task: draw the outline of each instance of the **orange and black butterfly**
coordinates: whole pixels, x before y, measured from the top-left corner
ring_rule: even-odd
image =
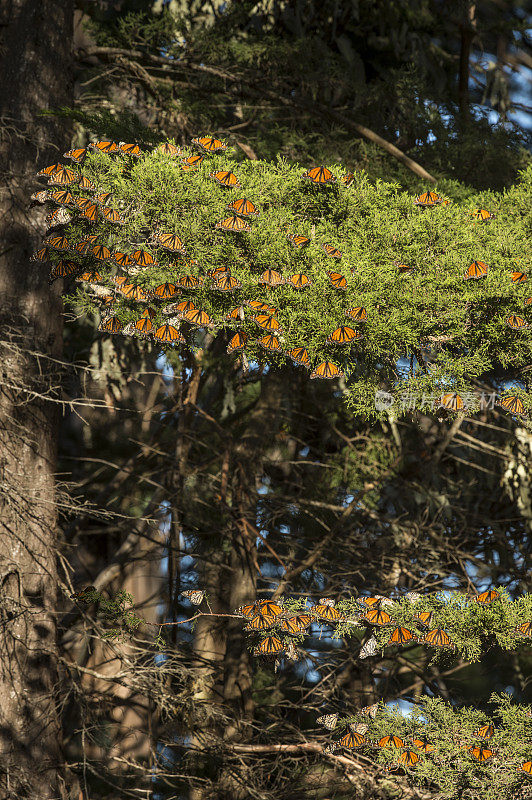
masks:
[[[258,282],[260,284],[267,285],[273,287],[283,285],[285,281],[281,274],[277,271],[272,269],[266,269],[262,274]]]
[[[342,253],[336,248],[332,245],[327,243],[322,245],[322,249],[327,256],[338,259],[342,258]]]
[[[414,267],[396,262],[393,263],[396,265],[400,273],[409,273],[413,271]]]
[[[64,236],[60,235],[56,236],[49,237],[43,240],[43,244],[56,250],[70,250],[71,248],[70,244]]]
[[[286,283],[296,290],[300,290],[305,289],[312,285],[311,279],[304,273],[296,273],[287,279]]]
[[[265,313],[261,313],[253,317],[253,319],[257,325],[270,333],[281,333],[282,329],[277,319],[273,316]]]
[[[375,718],[378,712],[379,707],[379,703],[375,703],[364,707],[360,709],[360,713],[361,713],[373,719]]]
[[[447,393],[441,397],[440,405],[444,407],[443,408],[454,411],[460,410],[464,408],[464,404],[463,400],[459,394],[455,393]]]
[[[114,261],[120,266],[123,267],[133,266],[135,262],[133,260],[129,255],[118,251],[113,254]]]
[[[354,307],[345,312],[346,316],[356,321],[363,321],[367,320],[367,313],[365,308],[361,307]]]
[[[269,636],[262,640],[258,646],[254,650],[254,655],[272,655],[280,653],[284,650],[284,646],[281,640],[274,636]]]
[[[221,275],[218,279],[214,281],[212,285],[212,289],[216,291],[227,292],[231,292],[236,290],[242,287],[242,283],[234,277],[229,275]]]
[[[173,345],[185,343],[185,339],[176,327],[168,323],[166,323],[156,329],[153,333],[153,338],[157,341]]]
[[[427,739],[423,738],[413,738],[413,745],[420,750],[425,753],[429,753],[435,750],[434,745],[430,743]]]
[[[516,395],[509,395],[502,398],[497,404],[513,414],[524,416],[525,412],[524,406],[522,400]]]
[[[468,748],[468,752],[477,760],[481,762],[486,761],[494,755],[494,752],[490,749],[477,745]]]
[[[508,326],[514,330],[523,330],[529,327],[528,323],[521,317],[512,313],[505,321]]]
[[[80,211],[80,216],[92,223],[96,223],[100,220],[101,216],[100,206],[96,203],[91,201],[87,203],[83,203],[83,208],[80,208],[80,204],[76,203]]]
[[[259,345],[264,349],[271,352],[280,352],[281,348],[279,340],[274,334],[268,334],[257,340]]]
[[[126,225],[126,220],[115,209],[104,206],[102,206],[100,210],[103,217],[105,221],[114,224]]]
[[[417,636],[407,629],[399,625],[393,632],[390,638],[386,644],[387,647],[394,644],[399,645],[403,645],[413,641],[417,641]]]
[[[343,371],[338,368],[333,362],[325,361],[319,364],[312,372],[310,375],[310,379],[315,379],[319,378],[324,379],[333,379],[344,376]]]
[[[114,200],[114,195],[110,192],[105,191],[99,193],[94,196],[94,201],[100,205],[106,205]]]
[[[136,333],[139,333],[146,338],[150,335],[153,327],[153,323],[149,318],[145,316],[141,316],[141,318],[136,321],[133,326]]]
[[[278,313],[276,308],[262,301],[254,300],[250,300],[245,302],[249,307],[255,311],[272,315],[276,315]]]
[[[73,161],[77,164],[83,164],[86,157],[88,151],[87,148],[78,148],[70,150],[65,153],[63,153],[63,157],[67,158]]]
[[[117,142],[105,141],[101,141],[97,142],[92,142],[88,144],[89,149],[90,148],[106,154],[113,154],[115,155],[120,153],[120,151]]]
[[[310,361],[310,357],[307,349],[303,347],[297,347],[286,351],[286,355],[297,365],[305,366],[307,369],[311,367]]]
[[[528,280],[528,275],[525,273],[517,271],[513,271],[511,275],[511,279],[513,283],[522,283]]]
[[[142,311],[141,317],[145,317],[150,319],[154,319],[157,314],[156,310],[155,309],[148,306]]]
[[[309,614],[331,622],[341,621],[346,619],[345,615],[341,614],[337,609],[327,604],[319,603],[309,609]]]
[[[219,185],[229,188],[241,188],[241,185],[238,179],[234,173],[230,171],[217,171],[215,172],[209,173],[209,177],[213,178]]]
[[[83,601],[87,601],[87,598],[97,593],[97,589],[91,585],[85,587],[77,592],[70,595],[70,599],[73,599]]]
[[[327,272],[328,277],[331,284],[334,288],[344,291],[347,289],[347,281],[344,275],[336,272]]]
[[[354,731],[350,730],[338,741],[337,740],[336,745],[349,749],[351,749],[359,747],[366,743],[366,737]]]
[[[204,327],[210,325],[211,319],[209,315],[205,312],[199,309],[194,309],[196,310],[191,310],[184,314],[183,315],[183,319],[193,325],[200,327]]]
[[[379,747],[383,748],[389,746],[391,746],[399,749],[404,747],[404,741],[400,737],[393,735],[386,735],[380,739],[377,743]]]
[[[216,153],[224,151],[227,149],[227,145],[220,140],[210,136],[201,137],[192,139],[192,144],[194,144],[202,149],[202,151],[209,153]]]
[[[348,187],[352,185],[355,179],[355,177],[353,173],[349,172],[341,178],[342,183]]]
[[[87,271],[75,278],[77,282],[97,283],[102,280],[102,276],[96,271]]]
[[[60,189],[55,191],[45,192],[47,199],[61,205],[72,205],[74,202],[74,197],[68,189]]]
[[[388,613],[377,607],[378,608],[371,608],[362,618],[361,616],[361,621],[365,621],[372,625],[382,626],[390,624],[392,621],[390,616]]]
[[[186,251],[183,242],[178,235],[169,233],[156,233],[153,238],[157,245],[162,248],[169,251],[184,254]]]
[[[248,335],[243,332],[237,332],[231,339],[226,349],[229,354],[236,351],[242,351],[247,343],[248,339]]]
[[[428,632],[423,639],[419,640],[430,645],[440,647],[452,647],[454,646],[450,638],[446,632],[441,628],[437,628]]]
[[[433,611],[429,611],[425,612],[421,612],[418,614],[414,615],[414,618],[418,620],[418,624],[424,626],[429,626],[431,622],[433,615]]]
[[[303,247],[307,246],[310,242],[310,238],[300,234],[287,234],[288,239],[294,246],[299,247]]]
[[[193,290],[204,284],[204,280],[201,276],[187,275],[183,275],[178,279],[178,283],[181,288],[188,290]]]
[[[60,167],[53,172],[51,174],[48,181],[48,185],[70,185],[78,182],[79,176],[74,171],[67,167],[60,165]]]
[[[72,217],[64,207],[60,206],[53,211],[49,214],[45,218],[49,228],[57,227],[68,224],[71,221]]]
[[[144,250],[140,249],[141,250],[134,251],[131,255],[132,258],[138,266],[144,267],[153,266],[158,266],[153,256],[148,252]]]
[[[181,160],[181,169],[185,171],[189,170],[194,169],[200,165],[204,159],[204,156],[196,154],[187,157]]]
[[[119,142],[119,150],[121,154],[130,156],[139,157],[143,154],[138,144],[134,143]]]
[[[126,299],[135,301],[146,302],[151,298],[151,293],[149,290],[145,289],[137,284],[125,283],[119,286],[119,291],[124,295]]]
[[[281,630],[294,634],[300,633],[308,628],[313,620],[310,614],[301,614],[281,620]]]
[[[475,598],[475,601],[481,605],[486,605],[492,602],[496,599],[500,597],[500,593],[495,590],[488,590],[478,594]]]
[[[230,203],[226,206],[228,210],[245,217],[248,216],[259,216],[259,212],[251,201],[244,198],[240,198]]]
[[[49,277],[49,283],[53,283],[56,279],[61,278],[68,277],[77,273],[81,269],[80,265],[72,261],[65,261],[61,260],[51,269]]]
[[[170,299],[181,293],[179,289],[174,283],[165,282],[152,289],[151,293],[153,297],[157,299],[164,300]]]
[[[275,621],[275,616],[267,616],[258,614],[257,616],[251,618],[250,622],[244,627],[244,630],[265,630],[271,628]]]
[[[329,169],[323,166],[319,166],[311,169],[304,173],[302,177],[311,181],[314,185],[321,186],[326,186],[335,183],[337,179]]]
[[[348,326],[341,326],[336,329],[328,336],[326,341],[333,344],[348,344],[354,340],[362,338],[361,334]]]
[[[225,319],[230,322],[234,324],[242,323],[245,319],[244,310],[244,306],[237,306],[230,311],[226,316]]]
[[[490,739],[494,734],[494,726],[490,723],[486,723],[486,724],[477,729],[474,733],[474,735],[480,738],[485,739]]]
[[[473,212],[469,212],[473,218],[478,221],[487,221],[494,218],[494,214],[490,213],[489,211],[485,209],[478,208]]]
[[[464,274],[464,279],[467,280],[472,279],[477,280],[486,277],[488,272],[488,266],[484,262],[480,261],[473,261]]]
[[[57,163],[46,167],[42,169],[37,173],[36,172],[37,177],[49,177],[57,171],[64,168],[61,163],[57,162]]]
[[[525,636],[532,638],[532,621],[528,621],[519,625],[515,629],[516,632],[520,633]]]
[[[435,192],[428,191],[421,194],[415,199],[414,204],[423,207],[429,207],[443,203],[443,199]]]
[[[93,192],[97,191],[97,187],[90,180],[90,179],[85,176],[81,176],[81,177],[78,183],[78,187],[82,190],[93,191]]]
[[[216,223],[215,228],[231,232],[247,232],[251,231],[251,227],[242,219],[235,215],[227,218],[221,221]]]
[[[231,275],[231,271],[228,266],[224,265],[211,270],[207,270],[207,275],[214,281],[218,280],[221,276],[227,276]]]
[[[419,754],[412,750],[405,749],[399,756],[398,763],[404,766],[408,767],[412,767],[416,765],[419,760]]]
[[[47,200],[51,199],[51,193],[47,190],[43,190],[33,193],[30,197],[30,201],[42,204],[46,202]]]
[[[525,772],[529,774],[532,774],[532,761],[526,761],[521,765],[520,770]]]
[[[174,157],[179,157],[182,153],[182,149],[176,145],[166,142],[168,143],[163,143],[157,146],[155,150],[165,155],[168,155]]]
[[[122,324],[117,316],[110,316],[101,320],[98,329],[100,332],[104,332],[112,334],[119,334],[122,328]]]
[[[382,596],[371,596],[367,597],[362,597],[358,598],[357,602],[358,602],[369,608],[374,608],[380,606],[382,600]]]
[[[255,602],[254,606],[256,613],[261,614],[265,616],[277,616],[283,613],[284,610],[283,607],[274,601],[265,599],[260,599]]]

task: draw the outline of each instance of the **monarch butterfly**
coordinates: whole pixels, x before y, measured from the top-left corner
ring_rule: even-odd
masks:
[[[73,197],[73,204],[78,210],[83,211],[89,208],[95,204],[93,199],[81,196]]]
[[[209,326],[211,320],[210,316],[205,312],[199,309],[191,310],[182,316],[188,322],[199,327]]]
[[[163,143],[156,147],[155,150],[162,154],[167,155],[174,157],[180,156],[182,153],[182,149],[176,145],[166,142],[168,143]]]
[[[521,770],[529,774],[532,774],[532,761],[526,761],[521,765],[520,770]]]
[[[307,349],[303,347],[297,347],[286,351],[286,353],[291,360],[297,365],[305,366],[307,369],[310,368],[310,357]]]
[[[259,216],[259,212],[251,201],[245,198],[241,198],[233,201],[226,206],[228,210],[233,212],[242,216]]]
[[[342,257],[342,253],[336,248],[330,244],[322,244],[322,248],[326,255],[333,258],[339,259]]]
[[[515,330],[522,330],[528,328],[529,326],[523,318],[517,315],[513,314],[506,319],[506,324],[511,328]]]
[[[526,305],[530,305],[532,302],[532,297],[530,297],[526,299],[524,304]]]
[[[132,258],[128,255],[124,253],[116,251],[113,256],[114,261],[120,266],[125,267],[131,266],[135,263]]]
[[[43,177],[50,176],[60,169],[64,168],[62,164],[58,162],[58,163],[48,166],[42,169],[36,173],[37,177]]]
[[[192,139],[192,144],[195,144],[203,150],[210,153],[214,153],[226,150],[228,146],[218,139],[211,137],[206,136]]]
[[[423,626],[429,626],[431,622],[433,614],[433,611],[422,612],[413,616],[417,619],[419,624]]]
[[[258,339],[259,345],[264,349],[271,352],[277,352],[281,351],[281,347],[278,338],[272,334],[268,334]]]
[[[414,270],[414,267],[406,265],[407,264],[401,264],[397,262],[394,262],[395,266],[397,266],[398,269],[400,273],[408,273]]]
[[[297,290],[301,290],[307,288],[312,285],[312,281],[310,279],[306,274],[302,273],[297,273],[288,278],[287,283],[293,288]]]
[[[524,273],[518,271],[514,271],[513,273],[512,271],[511,279],[513,283],[521,283],[525,282],[528,278],[528,275]]]
[[[121,154],[137,157],[139,157],[143,154],[138,144],[132,143],[119,142],[119,150]]]
[[[478,208],[473,212],[469,212],[475,220],[480,221],[486,221],[494,218],[494,214],[491,213],[485,209]]]
[[[71,249],[68,240],[63,236],[59,235],[46,238],[43,242],[46,246],[50,247],[57,250],[67,250]]]
[[[151,291],[153,297],[159,299],[163,300],[170,299],[180,294],[180,290],[172,283],[165,282],[165,283],[159,285],[152,290]]]
[[[441,647],[454,646],[449,636],[444,630],[440,628],[436,628],[428,632],[425,636],[421,641],[431,645]]]
[[[440,405],[449,410],[454,410],[452,411],[460,410],[464,408],[464,404],[463,400],[459,394],[455,393],[447,393],[441,397]]]
[[[84,205],[84,206],[80,211],[80,215],[84,218],[93,223],[95,223],[99,221],[101,215],[100,208],[97,203],[90,202]]]
[[[50,192],[44,192],[49,200],[62,205],[72,205],[74,201],[74,197],[68,189],[63,189]]]
[[[249,623],[244,628],[244,630],[264,630],[272,627],[275,621],[275,616],[267,616],[259,614],[251,619]]]
[[[204,282],[203,278],[191,275],[182,275],[178,280],[179,286],[184,289],[189,289],[187,290],[195,289],[203,284]]]
[[[102,206],[100,210],[102,215],[106,222],[114,224],[119,224],[123,225],[126,224],[126,220],[114,209],[104,206]]]
[[[476,602],[482,605],[486,605],[492,602],[496,599],[500,597],[500,593],[495,590],[488,590],[478,594],[475,598]]]
[[[168,323],[166,323],[156,329],[153,333],[153,338],[158,341],[170,344],[185,343],[185,339],[176,327]]]
[[[115,316],[110,316],[101,320],[101,321],[98,327],[99,331],[108,333],[113,334],[118,334],[122,328],[122,324],[119,319]]]
[[[311,624],[312,618],[309,614],[302,614],[281,620],[281,630],[295,634],[303,631]]]
[[[398,763],[402,764],[403,766],[412,767],[418,762],[420,757],[415,751],[407,749],[399,755]]]
[[[48,224],[49,228],[67,224],[71,221],[72,217],[64,207],[61,206],[46,216],[46,220]]]
[[[379,702],[371,705],[364,707],[360,709],[360,713],[364,714],[368,716],[372,719],[376,717],[379,707]]]
[[[410,641],[417,641],[417,637],[408,629],[400,626],[398,626],[393,632],[390,638],[386,644],[387,647],[393,644],[403,645]]]
[[[250,300],[245,302],[250,308],[258,312],[266,313],[272,315],[277,315],[277,309],[267,304],[262,301],[254,300]]]
[[[239,607],[235,612],[237,614],[250,618],[256,613],[256,602],[252,602],[254,603],[247,604]]]
[[[78,187],[83,190],[92,191],[96,191],[96,187],[88,177],[82,175],[78,183]]]
[[[94,586],[90,585],[85,587],[77,592],[70,595],[70,599],[75,599],[79,600],[86,601],[87,597],[98,591]]]
[[[84,161],[87,154],[87,148],[78,148],[76,149],[69,150],[65,153],[63,153],[63,157],[71,160],[78,164],[82,164]]]
[[[158,266],[158,265],[153,256],[148,252],[144,250],[140,249],[132,253],[132,258],[138,266],[144,267],[153,266]]]
[[[119,148],[116,142],[106,141],[100,141],[98,142],[92,142],[88,144],[89,149],[90,148],[106,154],[119,154]]]
[[[123,275],[116,275],[111,278],[111,279],[114,284],[119,287],[121,287],[128,282],[128,277]]]
[[[345,344],[349,343],[355,339],[359,339],[362,338],[361,334],[348,326],[341,326],[336,329],[328,336],[326,341],[335,344]]]
[[[114,195],[110,192],[102,192],[94,196],[94,201],[100,205],[106,205],[114,200]]]
[[[234,173],[230,171],[217,171],[215,172],[209,173],[209,177],[213,178],[219,185],[230,188],[241,188],[241,185],[238,179]]]
[[[179,236],[169,233],[156,233],[153,237],[158,246],[166,250],[173,252],[185,253],[184,245]]]
[[[359,723],[355,724],[350,724],[349,727],[351,730],[357,733],[364,734],[369,730],[369,726],[367,724],[363,723]]]
[[[61,260],[54,266],[50,272],[49,279],[49,283],[53,283],[57,279],[61,277],[67,277],[74,274],[80,270],[80,265],[72,261],[65,261]]]
[[[195,307],[194,303],[191,300],[181,301],[182,302],[170,304],[162,308],[162,314],[174,314],[181,315],[185,311],[189,310],[190,308],[194,309]]]
[[[484,262],[480,261],[473,261],[464,274],[464,279],[466,280],[473,279],[477,280],[486,277],[488,270],[488,266]]]
[[[437,205],[443,202],[443,199],[435,192],[428,191],[418,196],[415,200],[413,204],[423,207],[428,207],[432,206]]]
[[[361,307],[354,307],[345,312],[346,316],[356,321],[362,321],[367,320],[367,313],[365,308]]]
[[[350,749],[357,748],[366,743],[366,737],[358,733],[352,731],[348,731],[340,740],[336,742],[336,744],[345,748]]]
[[[243,220],[239,217],[235,215],[236,216],[231,216],[215,224],[215,229],[221,229],[226,231],[235,232],[247,232],[251,231],[251,227]]]
[[[254,650],[254,655],[268,655],[280,653],[284,648],[282,641],[278,638],[274,636],[268,636],[260,642],[260,643]]]
[[[379,650],[378,642],[373,634],[364,644],[361,648],[359,652],[359,659],[364,659],[376,655]]]
[[[264,599],[260,599],[255,602],[256,612],[265,616],[277,616],[283,613],[284,610],[282,606],[271,600]]]
[[[328,361],[324,361],[317,366],[310,375],[310,379],[315,379],[319,378],[324,379],[334,379],[338,377],[343,377],[344,375],[343,371],[338,368],[333,362]]]
[[[336,726],[338,718],[338,714],[336,713],[334,714],[328,714],[320,716],[316,719],[317,724],[322,725],[328,729],[333,730]]]
[[[389,624],[391,621],[390,615],[386,612],[379,608],[372,608],[360,619],[369,623],[369,624],[381,626]]]
[[[492,723],[488,723],[478,728],[475,732],[474,735],[480,738],[486,739],[490,739],[494,734],[494,727]]]
[[[229,275],[219,277],[216,281],[213,282],[212,289],[216,291],[227,292],[231,292],[236,290],[242,287],[242,283],[234,277]]]
[[[330,622],[334,622],[346,619],[345,615],[341,614],[337,609],[332,607],[329,605],[321,603],[308,609],[310,614],[326,620]]]
[[[60,165],[60,168],[52,172],[48,181],[48,185],[69,185],[73,183],[78,183],[79,177],[74,171],[67,167]]]
[[[525,412],[524,406],[521,400],[518,396],[514,395],[510,395],[501,399],[498,405],[499,405],[507,410],[511,413],[524,416]]]
[[[377,743],[379,747],[383,748],[391,745],[392,746],[399,749],[404,747],[404,741],[400,737],[393,735],[386,735],[380,739]]]
[[[277,319],[273,316],[269,314],[265,313],[260,313],[252,318],[258,326],[271,333],[275,333],[276,332],[281,333],[282,329]]]
[[[137,284],[125,283],[119,287],[119,291],[129,300],[142,301],[146,302],[151,298],[151,294],[149,290],[146,290]]]
[[[230,275],[231,271],[228,266],[224,265],[211,270],[207,270],[207,275],[214,281],[218,280],[222,276]]]
[[[87,283],[98,282],[102,280],[101,274],[96,271],[86,271],[76,278],[76,282],[89,282]]]
[[[49,199],[51,199],[51,193],[46,190],[42,190],[34,193],[30,196],[31,201],[36,202],[41,204],[45,203]]]
[[[432,752],[435,748],[427,739],[423,738],[413,738],[413,745],[424,752],[424,753],[428,753]]]
[[[370,608],[373,608],[380,605],[382,600],[382,596],[372,596],[368,597],[361,597],[356,601]]]
[[[268,286],[275,287],[281,285],[285,283],[284,279],[280,273],[272,269],[268,269],[262,273],[261,277],[258,282],[260,284],[270,285]]]
[[[181,595],[187,598],[192,604],[196,605],[200,605],[203,600],[205,593],[201,590],[186,590],[181,592]]]
[[[353,173],[349,172],[341,178],[342,183],[344,183],[344,185],[348,187],[352,185],[355,179],[355,177]]]
[[[344,291],[347,289],[347,282],[346,278],[342,274],[335,272],[327,272],[328,277],[330,282],[334,288]]]
[[[532,639],[532,621],[528,621],[516,627],[515,631],[520,633]]]
[[[192,155],[185,158],[181,162],[181,169],[185,171],[195,168],[201,164],[204,159],[204,155],[199,155],[195,154],[197,155]]]
[[[248,334],[241,332],[237,332],[231,339],[226,349],[228,354],[235,351],[241,351],[245,346],[248,340]]]
[[[143,316],[135,322],[134,327],[135,331],[142,334],[146,339],[150,334],[153,328],[153,324],[149,318]]]
[[[156,315],[157,314],[156,310],[148,306],[144,310],[141,315],[141,317],[145,317],[151,319],[153,319]]]
[[[244,313],[244,306],[237,306],[228,313],[225,318],[226,320],[234,323],[238,323],[243,322],[245,318]]]
[[[304,173],[302,177],[309,180],[316,185],[323,186],[335,183],[337,179],[329,169],[323,166],[319,166],[311,169]]]
[[[494,753],[491,749],[481,747],[481,746],[476,745],[468,748],[468,752],[477,760],[481,762],[487,760],[492,757]]]
[[[287,234],[288,239],[294,246],[298,247],[302,247],[307,246],[310,242],[310,238],[300,234]]]

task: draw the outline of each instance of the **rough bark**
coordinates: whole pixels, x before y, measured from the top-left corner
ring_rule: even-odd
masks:
[[[53,120],[37,117],[40,111],[71,102],[71,60],[72,4],[67,0],[59,5],[48,0],[12,0],[0,9],[0,438],[0,743],[0,797],[5,798],[38,798],[42,800],[78,796],[79,788],[65,778],[62,767],[61,730],[59,711],[56,624],[56,513],[54,503],[54,478],[59,417],[52,358],[61,356],[62,337],[61,298],[48,288],[48,267],[28,261],[45,231],[44,211],[28,209],[30,193],[36,190],[35,171],[55,161],[70,144],[67,129]]]

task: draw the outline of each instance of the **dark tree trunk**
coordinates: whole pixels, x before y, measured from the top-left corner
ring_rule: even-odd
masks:
[[[60,296],[48,288],[48,266],[28,261],[45,231],[44,210],[29,210],[29,195],[36,190],[35,171],[59,159],[70,142],[63,125],[37,115],[40,111],[72,102],[71,85],[72,4],[67,0],[58,4],[49,0],[11,0],[0,9],[0,480],[0,797],[5,798],[38,798],[42,800],[79,796],[79,788],[65,780],[62,764],[61,730],[59,710],[56,623],[57,582],[55,541],[56,524],[54,476],[59,415],[54,386],[54,359],[61,356],[62,326]]]

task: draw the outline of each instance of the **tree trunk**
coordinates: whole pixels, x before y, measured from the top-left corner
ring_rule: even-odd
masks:
[[[72,6],[69,1],[58,4],[47,0],[13,0],[0,10],[0,157],[1,171],[0,222],[0,609],[2,632],[0,639],[0,797],[46,799],[79,796],[79,787],[69,781],[68,792],[62,772],[61,726],[58,710],[58,682],[56,620],[56,521],[54,477],[59,416],[54,385],[54,361],[62,352],[61,297],[48,288],[48,267],[28,261],[45,231],[44,211],[28,211],[30,193],[36,190],[35,172],[53,162],[70,144],[62,124],[36,116],[42,110],[71,102],[71,60]]]

